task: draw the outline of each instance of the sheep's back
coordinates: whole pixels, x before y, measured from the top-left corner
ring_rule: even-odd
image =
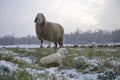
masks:
[[[46,40],[54,41],[58,41],[60,37],[62,37],[64,33],[64,31],[61,25],[56,23],[48,22],[47,23],[46,27],[47,27],[46,29],[46,33],[47,37],[45,38],[49,38]]]

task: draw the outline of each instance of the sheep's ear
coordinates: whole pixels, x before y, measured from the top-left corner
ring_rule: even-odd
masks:
[[[34,21],[36,24],[37,18],[37,16]]]

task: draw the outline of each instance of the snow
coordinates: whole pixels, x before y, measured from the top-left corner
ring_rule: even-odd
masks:
[[[120,76],[119,76],[114,80],[120,80]]]
[[[10,62],[3,60],[1,60],[0,63],[0,73],[4,72],[6,70],[10,73],[11,73],[17,69],[17,65],[14,64]]]
[[[57,80],[61,80],[63,80],[61,79],[66,78],[68,80],[97,80],[97,78],[98,74],[83,74],[76,71],[78,70],[74,69],[70,69],[60,70],[56,67],[50,67],[52,68],[47,68],[43,70],[34,70],[36,69],[27,68],[26,71],[28,71],[30,74],[35,75],[36,73],[39,74],[46,74],[47,77],[49,77],[53,75],[55,75],[53,76],[57,78]],[[39,80],[38,78],[37,80]]]
[[[99,63],[101,59],[99,58],[94,58],[88,59],[87,57],[83,56],[77,56],[76,58],[75,56],[73,60],[77,61],[79,59],[83,59],[85,62],[95,66],[98,66],[98,62]]]
[[[22,44],[18,45],[0,45],[0,48],[5,48],[3,47],[10,48],[17,48],[15,47],[22,48],[39,48],[40,46],[40,44]],[[48,45],[49,44],[43,43],[43,47],[45,47],[45,49]],[[72,46],[74,44],[64,44],[64,46]],[[52,43],[51,46],[52,47],[55,45]]]
[[[26,68],[26,71],[33,75],[37,74],[41,74],[45,72],[44,70],[39,70],[28,68]]]
[[[97,80],[97,74],[81,74],[80,76],[79,74],[79,79],[76,80]]]
[[[94,59],[90,59],[89,58],[88,63],[95,66],[99,66],[98,63],[102,61],[101,60],[100,58],[92,58]]]
[[[58,80],[97,80],[98,76],[98,75],[102,75],[104,73],[101,73],[97,74],[99,73],[91,74],[88,73],[84,74],[79,72],[78,73],[76,69],[68,69],[60,70],[56,67],[52,67],[50,68],[46,68],[42,70],[37,70],[29,68],[26,69],[26,71],[33,75],[40,74],[38,75],[44,74],[47,76],[43,76],[49,78],[46,80],[51,80],[51,76],[57,77],[55,78]],[[119,76],[114,80],[120,80],[120,76]],[[44,77],[43,79],[39,78],[36,80],[44,80]]]
[[[84,73],[86,74],[79,72],[77,72],[77,70],[73,68],[74,69],[63,69],[61,70],[57,68],[59,67],[54,67],[41,69],[40,70],[40,66],[39,65],[35,65],[39,68],[35,69],[37,68],[26,68],[26,71],[30,74],[34,76],[44,74],[49,78],[48,80],[50,80],[51,76],[54,75],[57,79],[58,80],[64,80],[63,78],[67,79],[68,80],[97,80],[98,75],[103,74],[101,73]],[[30,64],[35,63],[33,58],[29,57],[21,57],[19,53],[14,53],[11,51],[4,48],[0,48],[0,54],[5,55],[13,55],[14,60],[15,59],[24,61],[26,63]],[[77,61],[80,58],[84,60],[86,64],[87,63],[91,65],[92,65],[88,70],[93,67],[96,66],[100,66],[98,65],[101,61],[102,63],[101,58],[96,57],[92,58],[88,58],[84,56],[79,56],[78,54],[74,54],[73,56],[73,60]],[[3,60],[1,60],[0,63],[0,74],[4,72],[7,68],[7,72],[11,74],[14,71],[19,68],[18,65],[14,64],[11,62]],[[38,49],[39,45],[35,46],[36,45],[30,45],[28,49],[28,46],[29,45],[24,46],[26,45],[22,46],[22,45],[18,47],[24,48],[22,47],[24,47],[26,51],[30,52],[34,52],[36,50],[32,49],[29,49],[29,48],[37,47]],[[111,60],[111,64],[118,66],[120,66],[120,64],[119,60]],[[119,74],[115,80],[120,80],[120,77]],[[42,54],[46,54],[47,56],[47,53],[46,52],[42,52]],[[112,50],[109,52],[114,52],[116,51]],[[37,80],[42,80],[38,78]],[[108,50],[107,48],[107,51],[110,51]],[[16,47],[17,47],[17,46],[13,46]],[[80,50],[82,50],[81,48]]]
[[[33,60],[28,57],[23,57],[15,56],[14,59],[21,60],[29,64],[32,64],[33,62]]]
[[[25,44],[27,45],[0,45],[0,48],[6,47],[9,48],[17,48],[15,47],[22,48],[38,48],[39,46],[40,45],[31,44],[33,45],[29,45]]]
[[[78,70],[74,69],[67,69],[59,71],[58,68],[53,68],[55,67],[47,69],[45,70],[47,71],[51,74],[49,75],[53,74],[59,79],[57,80],[62,80],[60,79],[62,75],[63,76],[68,80],[97,80],[97,74],[83,74],[76,71]]]
[[[111,64],[116,66],[120,66],[120,62],[116,60],[112,60],[111,63]]]
[[[8,55],[9,54],[13,52],[8,50],[7,50],[3,48],[0,48],[0,54],[4,54]]]
[[[24,49],[28,52],[35,52],[35,50],[31,48],[26,48]]]

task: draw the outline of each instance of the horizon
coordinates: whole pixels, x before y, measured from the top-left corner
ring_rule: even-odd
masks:
[[[78,30],[79,32],[79,34],[88,33],[88,32],[91,33],[95,33],[101,31],[103,31],[103,34],[105,32],[109,32],[110,33],[117,30],[120,30],[120,28],[119,28],[112,30],[98,29],[100,30],[92,30],[82,31],[78,29],[80,28],[75,28],[77,29],[73,32],[68,33],[64,33],[64,35],[66,35],[75,34]],[[12,36],[11,37],[19,38],[26,37],[33,37],[31,36],[36,37],[37,37],[36,33],[35,35],[30,35],[30,34],[23,36],[17,36],[14,34],[8,34],[1,36],[0,34],[0,38]]]

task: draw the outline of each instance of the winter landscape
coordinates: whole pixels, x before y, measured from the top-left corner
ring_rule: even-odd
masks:
[[[120,80],[120,0],[63,0],[0,0],[0,80]]]
[[[107,47],[103,48],[99,47],[95,48],[83,47],[72,48],[72,47],[67,48],[68,52],[68,55],[64,62],[64,66],[60,67],[53,67],[47,68],[41,65],[40,65],[39,61],[42,57],[55,53],[54,48],[37,48],[36,46],[26,47],[28,46],[19,46],[19,45],[15,47],[5,46],[1,46],[0,51],[0,80],[120,80],[120,47],[115,48],[113,47]]]

